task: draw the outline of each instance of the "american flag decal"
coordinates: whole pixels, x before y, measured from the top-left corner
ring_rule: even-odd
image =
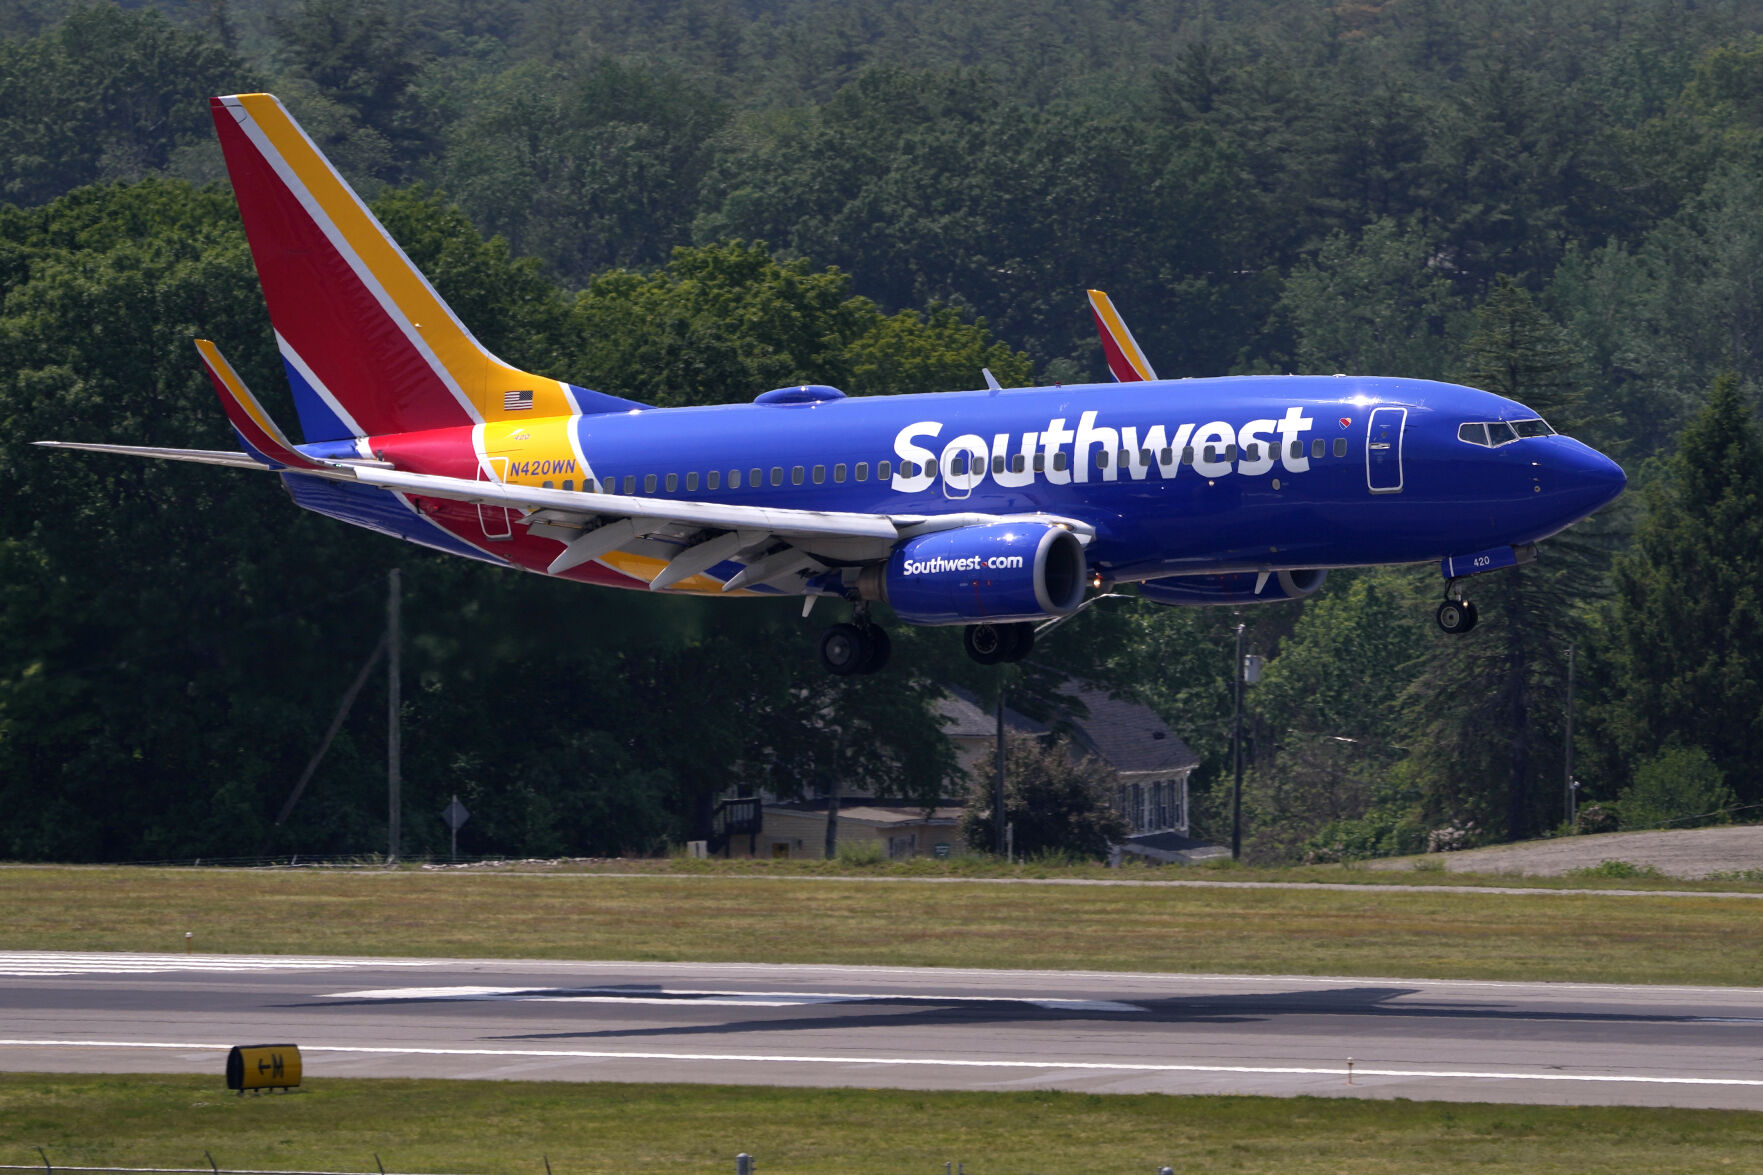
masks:
[[[534,398],[534,392],[529,389],[523,390],[508,391],[504,392],[503,407],[504,411],[530,410],[533,406]]]

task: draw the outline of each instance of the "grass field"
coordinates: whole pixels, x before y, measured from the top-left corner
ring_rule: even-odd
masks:
[[[40,1145],[55,1165],[207,1167],[206,1151],[222,1169],[373,1170],[541,1175],[585,1175],[606,1172],[728,1172],[738,1151],[753,1154],[765,1175],[799,1172],[890,1175],[941,1173],[945,1162],[961,1162],[969,1175],[1060,1173],[1146,1175],[1167,1164],[1179,1171],[1449,1175],[1458,1172],[1662,1173],[1754,1170],[1763,1148],[1763,1114],[1643,1108],[1567,1108],[1300,1098],[1105,1096],[1050,1092],[968,1093],[660,1085],[324,1080],[297,1094],[241,1098],[226,1093],[217,1078],[26,1075],[0,1075],[0,1163],[38,1163]]]
[[[1763,985],[1763,904],[1747,898],[1622,896],[1570,889],[1513,896],[1452,887],[1411,893],[1372,886],[1345,891],[1298,887],[1241,889],[847,880],[680,872],[634,877],[585,873],[493,874],[387,870],[231,870],[78,867],[0,869],[0,949],[181,951],[186,930],[201,952],[903,964],[924,966],[1238,972]]]

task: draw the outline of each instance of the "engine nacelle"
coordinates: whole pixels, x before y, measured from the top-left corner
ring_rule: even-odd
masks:
[[[1326,578],[1327,570],[1301,569],[1270,574],[1258,595],[1255,590],[1260,573],[1244,572],[1204,575],[1167,577],[1143,582],[1139,585],[1139,595],[1158,604],[1191,606],[1248,604],[1298,599],[1308,596],[1320,589]]]
[[[966,526],[919,536],[900,545],[884,567],[866,568],[858,583],[863,598],[886,600],[907,623],[931,625],[1025,621],[1066,614],[1077,608],[1083,599],[1087,566],[1082,543],[1069,529],[1045,523],[1004,522]]]

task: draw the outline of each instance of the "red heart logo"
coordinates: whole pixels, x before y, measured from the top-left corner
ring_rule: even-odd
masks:
[[[1341,417],[1338,422],[1340,427],[1343,429],[1349,428],[1352,422],[1350,417]]]

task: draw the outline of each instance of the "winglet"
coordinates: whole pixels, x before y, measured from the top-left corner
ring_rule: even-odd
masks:
[[[319,469],[324,467],[297,452],[212,341],[199,338],[196,345],[226,414],[247,453],[255,460],[271,468]]]
[[[1106,293],[1092,289],[1087,292],[1110,369],[1117,381],[1124,382],[1156,381],[1157,376]]]

